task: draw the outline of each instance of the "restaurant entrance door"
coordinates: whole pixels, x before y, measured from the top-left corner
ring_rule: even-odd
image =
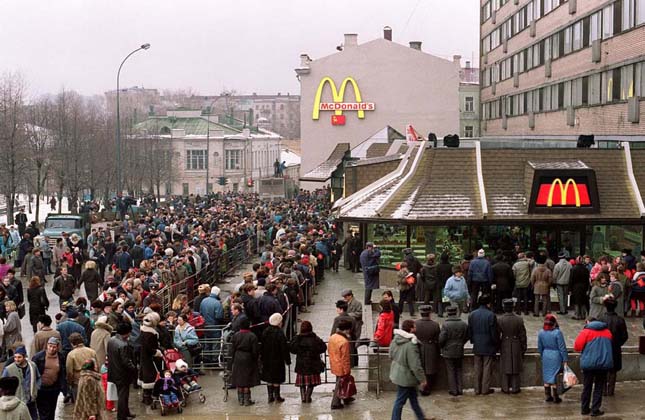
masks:
[[[531,225],[531,249],[539,252],[544,251],[556,262],[559,253],[564,252],[568,258],[574,258],[582,253],[585,248],[585,231],[584,226],[546,225]]]

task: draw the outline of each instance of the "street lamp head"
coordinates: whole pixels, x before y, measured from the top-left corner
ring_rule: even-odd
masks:
[[[147,50],[148,49],[149,49],[151,45],[149,44],[151,43],[146,43],[142,45],[141,44],[141,49]]]

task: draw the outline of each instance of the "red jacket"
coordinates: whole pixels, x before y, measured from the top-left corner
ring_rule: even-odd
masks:
[[[377,326],[376,330],[374,334],[374,341],[376,341],[380,347],[389,347],[392,340],[393,335],[394,323],[394,314],[393,310],[388,312],[381,312],[378,318],[377,322]]]

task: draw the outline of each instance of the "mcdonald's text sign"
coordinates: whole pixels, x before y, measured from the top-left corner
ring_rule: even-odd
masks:
[[[324,77],[320,82],[316,91],[312,113],[312,120],[319,120],[320,115],[320,111],[334,111],[331,120],[332,125],[345,125],[346,119],[342,112],[347,111],[356,111],[359,119],[365,118],[365,111],[375,111],[375,104],[372,102],[363,102],[361,92],[356,81],[351,77],[346,77],[342,82],[339,89],[335,84],[334,80],[329,77]],[[332,102],[322,101],[322,97],[327,84],[330,88]],[[348,85],[351,85],[353,92],[354,102],[346,102],[345,98]]]

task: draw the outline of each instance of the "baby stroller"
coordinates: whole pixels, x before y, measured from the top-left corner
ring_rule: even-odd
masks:
[[[184,405],[183,400],[183,395],[180,389],[181,387],[176,383],[169,365],[172,363],[174,367],[175,362],[168,362],[169,358],[165,356],[162,363],[163,372],[159,372],[155,363],[154,365],[159,377],[155,382],[152,394],[153,398],[151,407],[154,411],[159,405],[161,416],[165,416],[171,409],[176,409],[178,413],[182,413]],[[168,350],[170,351],[177,352],[174,350]],[[173,353],[171,353],[171,360]]]
[[[166,369],[169,369],[173,373],[176,367],[176,362],[181,359],[183,357],[181,353],[172,347],[171,349],[166,350],[164,353],[164,362],[166,366]]]
[[[175,362],[175,369],[173,373],[173,377],[182,394],[182,399],[181,404],[185,407],[187,404],[189,396],[193,394],[198,394],[200,403],[205,403],[206,398],[202,391],[202,387],[197,383],[198,373],[189,368],[186,362],[180,359]]]

